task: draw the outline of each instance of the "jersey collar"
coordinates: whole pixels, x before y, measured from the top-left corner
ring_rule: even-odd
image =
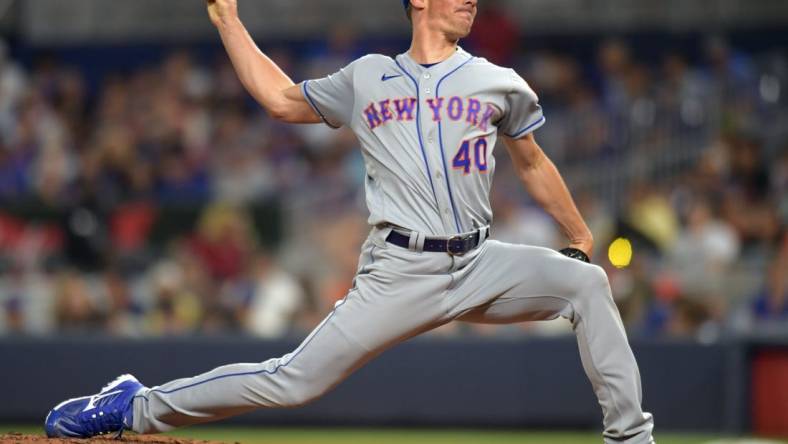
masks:
[[[429,72],[433,77],[440,77],[456,69],[473,57],[462,48],[458,46],[454,54],[447,59],[437,64],[427,68],[418,63],[410,56],[409,52],[402,53],[396,57],[397,63],[411,75],[418,78],[425,72]]]

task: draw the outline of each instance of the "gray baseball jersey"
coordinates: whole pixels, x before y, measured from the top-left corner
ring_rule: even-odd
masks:
[[[499,131],[512,137],[523,137],[546,122],[536,95],[524,80],[511,69],[505,69],[458,49],[455,54],[441,63],[426,69],[406,54],[393,58],[380,55],[369,55],[354,62],[334,75],[302,83],[303,93],[318,114],[332,127],[349,126],[360,141],[367,169],[366,193],[371,225],[389,223],[432,235],[448,235],[465,232],[490,224],[492,217],[489,196],[495,165],[493,151]]]
[[[454,320],[481,323],[506,323],[554,319],[560,316],[569,319],[576,334],[582,363],[604,413],[605,443],[653,444],[651,415],[642,411],[639,372],[609,288],[606,274],[600,267],[571,259],[549,249],[487,241],[463,256],[400,247],[387,242],[393,224],[411,230],[411,247],[419,235],[453,235],[489,224],[492,216],[488,197],[495,163],[492,151],[498,133],[520,138],[545,123],[535,94],[518,75],[458,49],[446,62],[424,68],[405,54],[393,59],[377,55],[363,57],[334,75],[302,84],[302,93],[329,126],[350,126],[361,141],[367,168],[366,188],[372,231],[363,246],[355,279],[349,293],[293,353],[263,362],[227,365],[203,374],[140,390],[134,400],[133,430],[146,434],[214,420],[260,408],[293,407],[317,399],[375,356],[401,341]]]

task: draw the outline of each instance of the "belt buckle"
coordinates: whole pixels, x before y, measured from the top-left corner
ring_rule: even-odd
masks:
[[[446,242],[446,251],[450,256],[454,256],[463,254],[465,253],[464,251],[456,252],[452,251],[452,246],[451,242],[454,241],[463,241],[463,236],[461,235],[455,235],[450,237],[449,237]],[[460,248],[464,247],[463,243]]]

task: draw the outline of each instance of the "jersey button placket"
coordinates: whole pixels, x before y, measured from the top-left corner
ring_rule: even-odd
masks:
[[[433,92],[433,88],[430,82],[429,82],[431,75],[430,77],[429,73],[426,73],[422,75],[422,80],[421,78],[420,84],[425,95],[430,96],[431,96]]]
[[[432,75],[426,72],[420,76],[419,86],[424,93],[423,101],[422,105],[427,112],[422,116],[423,127],[427,130],[425,131],[428,156],[430,160],[430,164],[434,167],[433,181],[437,194],[439,213],[443,226],[447,233],[454,233],[456,230],[443,172],[439,171],[443,168],[443,160],[437,138],[438,124],[434,119],[434,113],[427,100],[433,99],[434,86],[430,81]],[[435,100],[439,99],[435,96]]]

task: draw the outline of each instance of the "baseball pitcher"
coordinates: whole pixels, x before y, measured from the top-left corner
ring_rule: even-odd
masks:
[[[260,362],[229,365],[195,376],[148,388],[129,375],[118,378],[95,395],[64,401],[51,410],[44,423],[49,436],[86,437],[129,429],[139,433],[155,433],[241,414],[255,409],[299,406],[317,399],[388,347],[452,321],[497,324],[567,318],[576,334],[582,363],[603,411],[605,443],[652,444],[653,416],[642,411],[640,376],[603,268],[587,263],[593,247],[592,237],[554,164],[544,154],[532,133],[546,122],[535,93],[517,73],[470,54],[457,45],[470,32],[479,0],[403,0],[413,31],[411,49],[393,58],[376,54],[364,56],[330,76],[296,84],[257,47],[238,17],[236,0],[207,0],[207,9],[244,87],[277,120],[295,123],[323,123],[335,128],[347,125],[360,140],[367,173],[365,187],[371,231],[361,251],[357,273],[348,293],[292,354]],[[507,244],[488,239],[492,215],[489,194],[498,156],[493,151],[499,136],[525,189],[555,220],[569,240],[569,247],[559,252],[531,246]]]

